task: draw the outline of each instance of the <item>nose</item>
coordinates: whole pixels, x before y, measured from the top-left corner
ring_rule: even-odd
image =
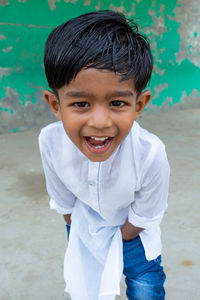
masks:
[[[111,127],[112,125],[112,119],[108,108],[104,108],[99,106],[97,107],[92,109],[91,113],[90,114],[87,122],[89,127],[92,127],[100,130]]]

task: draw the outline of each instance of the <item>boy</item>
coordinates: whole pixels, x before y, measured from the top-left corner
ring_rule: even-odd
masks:
[[[165,275],[161,263],[160,223],[167,205],[169,174],[169,167],[163,143],[155,136],[140,127],[136,121],[151,98],[151,92],[145,88],[150,79],[153,66],[153,60],[149,44],[145,37],[139,34],[137,25],[127,20],[123,15],[110,11],[98,11],[77,17],[54,29],[49,36],[45,46],[45,71],[51,91],[45,90],[44,97],[59,121],[42,129],[39,139],[40,150],[46,179],[47,190],[50,196],[50,207],[64,215],[67,223],[71,223],[69,242],[64,264],[64,276],[66,283],[66,290],[70,293],[72,300],[110,300],[120,293],[120,283],[122,271],[126,278],[128,299],[143,300],[164,299],[164,287]]]

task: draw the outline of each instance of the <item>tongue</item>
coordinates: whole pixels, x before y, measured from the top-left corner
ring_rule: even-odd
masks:
[[[102,141],[98,141],[93,139],[89,137],[87,137],[86,140],[92,145],[97,146],[95,145],[101,146],[105,144],[106,140]]]

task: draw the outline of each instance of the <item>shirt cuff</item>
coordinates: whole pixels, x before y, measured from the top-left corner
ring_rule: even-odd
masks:
[[[128,221],[133,225],[137,227],[139,227],[145,229],[151,229],[156,227],[159,226],[161,222],[166,209],[162,210],[159,214],[154,217],[150,218],[151,217],[146,217],[138,216],[133,210],[131,206],[130,205],[128,217]]]
[[[71,214],[73,210],[73,208],[74,207],[70,208],[67,209],[60,206],[51,198],[49,202],[50,209],[52,209],[56,210],[59,214],[65,215],[67,214]]]

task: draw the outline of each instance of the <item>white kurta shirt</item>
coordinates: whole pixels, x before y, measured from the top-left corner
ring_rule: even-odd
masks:
[[[42,129],[39,138],[39,144],[46,181],[47,190],[50,196],[50,207],[57,210],[61,215],[72,213],[72,222],[69,242],[64,264],[64,276],[66,283],[66,290],[71,294],[72,300],[113,300],[116,294],[120,294],[120,283],[123,267],[122,238],[120,229],[128,217],[129,222],[138,227],[145,228],[140,234],[147,260],[155,259],[161,252],[160,225],[167,204],[169,181],[169,166],[164,145],[159,138],[140,127],[136,121],[127,137],[107,160],[103,162],[92,162],[80,152],[78,148],[74,145],[65,132],[61,121],[49,125]]]

